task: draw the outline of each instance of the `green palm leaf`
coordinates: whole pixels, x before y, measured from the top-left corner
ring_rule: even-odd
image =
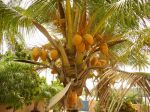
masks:
[[[30,18],[29,18],[26,16],[25,16],[22,14],[11,8],[6,5],[1,1],[0,2],[0,12],[2,13],[0,13],[1,31],[5,31],[5,30],[9,31],[18,32],[19,28],[30,28],[31,26],[31,22]]]
[[[32,18],[40,23],[45,23],[49,22],[55,18],[56,20],[56,0],[36,0],[26,9],[25,14],[26,15],[28,15],[28,17],[32,17]]]

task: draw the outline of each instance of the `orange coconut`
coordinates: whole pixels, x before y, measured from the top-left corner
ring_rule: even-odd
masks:
[[[93,36],[89,34],[86,34],[83,36],[85,40],[88,44],[92,45],[94,42]]]
[[[34,61],[37,61],[40,56],[40,51],[41,49],[37,47],[34,47],[32,50],[32,57]]]
[[[41,61],[46,61],[47,55],[47,54],[46,50],[42,49],[41,51],[40,58],[43,60]]]
[[[109,56],[109,52],[108,54],[109,51],[107,43],[101,43],[100,46],[100,50],[104,55]]]
[[[50,55],[52,60],[56,60],[58,57],[58,51],[54,49],[50,51]]]
[[[73,42],[76,47],[78,45],[81,44],[82,40],[82,38],[79,34],[75,34],[73,38]]]

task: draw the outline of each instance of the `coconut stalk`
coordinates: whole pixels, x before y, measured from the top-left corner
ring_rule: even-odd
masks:
[[[71,34],[73,33],[72,28],[72,22],[71,11],[71,7],[70,0],[66,0],[66,25],[67,39],[67,48],[70,54],[71,53],[72,54],[73,53],[73,49],[72,38],[73,35]]]

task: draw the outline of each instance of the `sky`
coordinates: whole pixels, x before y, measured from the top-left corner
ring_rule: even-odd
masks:
[[[37,46],[39,47],[47,43],[48,43],[48,41],[44,36],[44,35],[37,30],[35,31],[36,33],[25,34],[24,36],[25,36],[26,45],[28,48],[37,47]],[[49,70],[45,70],[41,72],[40,71],[40,76],[42,76],[46,77],[47,82],[49,85],[54,78],[55,80],[55,75],[52,75],[50,70],[48,69]],[[125,71],[132,72],[139,71],[135,69],[132,68],[134,67],[127,66],[123,66],[121,67],[120,65],[120,69]],[[93,87],[92,79],[88,80],[87,80],[86,84],[89,89],[91,90]],[[31,1],[32,0],[23,0],[23,3],[20,5],[23,7],[25,7],[29,5]],[[143,70],[143,72],[149,72],[150,74],[150,67],[146,68],[148,69]],[[4,43],[3,50],[5,51],[3,51],[4,53],[7,49],[6,43],[5,45]],[[150,27],[150,24],[147,20],[146,22],[149,27]],[[10,0],[2,0],[6,3]],[[119,86],[118,84],[117,86]]]

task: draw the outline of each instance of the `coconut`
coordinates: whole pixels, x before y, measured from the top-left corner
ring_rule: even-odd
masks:
[[[77,45],[81,44],[82,40],[82,38],[79,34],[75,34],[73,38],[73,42],[75,46],[79,46]]]
[[[32,57],[34,61],[37,61],[40,56],[40,51],[41,49],[37,47],[34,47],[32,50]]]
[[[58,51],[54,49],[50,51],[50,55],[52,60],[56,60],[58,57]]]
[[[109,52],[108,54],[109,51],[107,43],[101,43],[100,46],[100,50],[104,55],[109,56]]]
[[[46,50],[42,49],[41,51],[40,58],[43,60],[41,61],[46,61],[47,57],[47,53]]]
[[[92,35],[88,34],[86,34],[83,36],[86,42],[91,45],[94,43],[94,39],[93,39]]]

